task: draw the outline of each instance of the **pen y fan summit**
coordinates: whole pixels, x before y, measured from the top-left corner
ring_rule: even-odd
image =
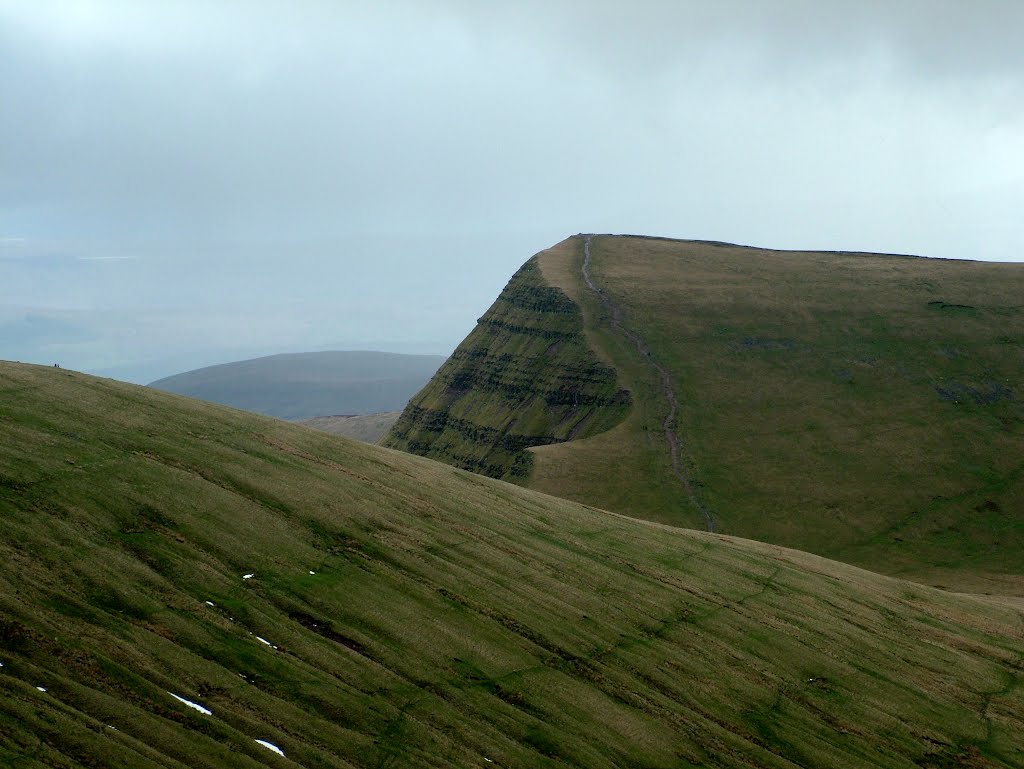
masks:
[[[730,533],[791,546],[876,569],[958,589],[1024,594],[1024,264],[943,260],[867,253],[778,251],[718,243],[626,236],[574,236],[530,259],[426,389],[417,394],[385,442],[391,445],[578,501],[654,521]],[[539,343],[540,334],[564,334],[571,328],[573,347]],[[544,414],[534,429],[522,430],[520,414]],[[531,303],[538,297],[556,297],[560,313]],[[574,404],[569,420],[554,408],[553,400]],[[500,388],[520,376],[528,388]]]

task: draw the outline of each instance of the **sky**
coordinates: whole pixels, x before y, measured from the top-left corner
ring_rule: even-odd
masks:
[[[0,0],[0,358],[65,366],[142,383],[194,367],[276,353],[348,348],[447,354],[464,338],[518,267],[533,254],[577,232],[628,233],[717,240],[776,248],[857,250],[1005,261],[1024,261],[1024,2],[993,0],[586,0],[380,0]]]

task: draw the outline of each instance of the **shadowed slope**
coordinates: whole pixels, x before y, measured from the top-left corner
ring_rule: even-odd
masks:
[[[516,274],[470,334],[426,386],[411,401],[381,444],[415,453],[496,478],[524,478],[529,472],[531,456],[524,449],[533,446],[558,443],[599,433],[622,418],[630,401],[627,393],[618,388],[613,370],[599,361],[584,339],[581,311],[562,291],[545,284],[535,259],[531,259]]]
[[[1008,607],[900,582],[797,552],[721,536],[673,530],[604,513],[410,456],[141,388],[46,368],[0,365],[0,766],[307,767],[469,766],[550,767],[808,766],[859,767],[1020,766],[1024,748],[1021,614]],[[285,759],[255,742],[278,745]],[[211,712],[195,711],[172,693]]]

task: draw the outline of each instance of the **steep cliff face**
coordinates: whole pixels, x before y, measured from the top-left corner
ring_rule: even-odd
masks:
[[[607,429],[622,419],[630,405],[630,394],[618,386],[615,370],[600,362],[584,340],[581,309],[560,290],[545,283],[535,256],[515,274],[493,305],[425,388],[409,404],[382,444],[497,478],[520,479],[529,473],[531,458],[525,448],[587,437]]]

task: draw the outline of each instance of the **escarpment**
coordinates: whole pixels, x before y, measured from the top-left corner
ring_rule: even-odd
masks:
[[[587,437],[606,430],[621,420],[630,406],[630,393],[618,386],[615,370],[599,361],[583,336],[583,320],[579,307],[559,289],[546,284],[534,256],[514,276],[471,333],[421,392],[412,399],[383,444],[496,478],[521,479],[530,473],[531,457],[525,448]]]

